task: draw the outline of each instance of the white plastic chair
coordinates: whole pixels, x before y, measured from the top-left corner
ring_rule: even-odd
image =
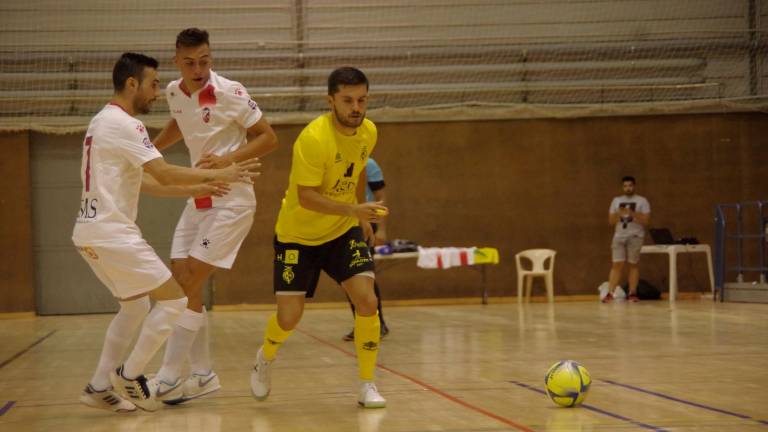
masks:
[[[549,302],[554,302],[554,297],[553,274],[556,251],[549,249],[530,249],[519,252],[515,255],[517,270],[517,280],[518,302],[523,302],[523,286],[525,283],[526,298],[530,301],[533,277],[544,277]],[[524,269],[522,259],[527,259],[532,265],[530,269]]]

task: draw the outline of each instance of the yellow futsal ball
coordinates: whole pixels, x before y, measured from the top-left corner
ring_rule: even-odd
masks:
[[[553,402],[564,407],[573,407],[583,402],[587,395],[591,384],[591,378],[589,372],[582,366],[576,362],[571,360],[565,360],[557,363],[550,367],[545,377],[545,385],[547,394]]]

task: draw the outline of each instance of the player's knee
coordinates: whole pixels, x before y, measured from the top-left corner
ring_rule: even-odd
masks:
[[[370,316],[375,314],[378,308],[378,303],[376,295],[372,291],[370,294],[365,296],[357,301],[355,305],[356,310],[359,315],[366,316]]]
[[[137,318],[143,318],[149,311],[151,307],[150,300],[148,296],[144,296],[137,299],[126,301],[120,301],[120,309],[119,314],[126,315]]]
[[[618,270],[618,271],[622,270],[624,266],[624,262],[623,261],[619,261],[617,262],[613,262],[612,265],[612,269],[614,270]]]
[[[277,321],[280,328],[285,331],[289,331],[294,329],[298,324],[301,318],[302,314],[300,313],[278,313],[277,317]]]
[[[186,308],[188,301],[187,297],[182,297],[180,298],[163,300],[159,300],[156,307],[162,307],[167,312],[173,315],[180,316]]]
[[[149,296],[156,301],[161,301],[179,299],[183,298],[186,302],[186,297],[183,290],[177,281],[172,277],[164,283],[159,287],[150,292]]]

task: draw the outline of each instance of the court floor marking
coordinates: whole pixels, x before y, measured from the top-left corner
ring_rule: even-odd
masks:
[[[1,408],[0,409],[0,416],[2,416],[14,405],[16,401],[9,401]]]
[[[56,330],[53,330],[46,335],[38,339],[34,342],[25,348],[15,354],[1,363],[0,364],[0,369],[1,369],[27,352],[34,347],[42,342],[49,337],[56,333]]]
[[[606,410],[587,404],[581,404],[580,407],[601,414],[617,419],[636,425],[640,427],[658,432],[668,432],[668,430],[657,426],[641,422]],[[511,380],[510,383],[529,390],[546,395],[545,391],[521,382]],[[570,408],[562,408],[566,410]]]
[[[377,368],[384,370],[422,387],[450,401],[507,425],[524,432],[534,432],[534,430],[517,423],[512,420],[471,404],[461,399],[409,375],[378,363]],[[303,330],[296,328],[297,331],[309,337],[350,357],[356,358],[356,354],[348,351],[331,342],[325,340]]]
[[[0,364],[0,369],[6,366],[45,340],[49,337],[56,333],[56,330],[52,330],[52,331],[36,340],[36,341],[26,347],[1,363]],[[12,408],[16,401],[8,401],[0,410],[0,416],[4,415]]]
[[[691,401],[686,400],[658,392],[611,380],[600,379],[599,381],[609,384],[629,389],[635,391],[673,401],[722,414],[736,417],[741,419],[753,421],[768,426],[768,420],[763,420],[757,419],[748,415],[737,413],[723,409],[706,405]]]

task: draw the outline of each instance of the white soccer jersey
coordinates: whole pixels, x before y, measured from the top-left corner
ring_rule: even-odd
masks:
[[[184,141],[189,150],[192,167],[196,164],[203,154],[210,153],[223,155],[236,150],[247,142],[246,129],[252,126],[260,120],[262,113],[255,101],[252,100],[242,84],[222,77],[211,71],[209,81],[200,89],[191,95],[181,87],[182,80],[171,81],[166,89],[166,96],[171,114],[176,121],[184,137]],[[244,183],[233,183],[231,191],[226,196],[194,200],[198,208],[215,207],[255,206],[255,197],[252,185]]]
[[[84,142],[81,170],[82,189],[80,210],[77,217],[72,239],[76,245],[93,245],[116,244],[141,238],[141,232],[135,223],[143,171],[142,164],[162,156],[152,143],[142,122],[130,115],[117,105],[108,104],[90,122]]]

